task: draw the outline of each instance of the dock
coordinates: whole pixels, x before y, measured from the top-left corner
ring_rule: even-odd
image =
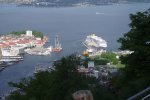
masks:
[[[16,63],[23,60],[23,56],[18,55],[18,56],[2,56],[2,53],[0,52],[0,71],[3,71],[7,67]],[[1,50],[0,50],[1,51]]]
[[[41,47],[37,47],[30,49],[26,49],[25,52],[31,55],[50,55],[52,51],[52,49]]]

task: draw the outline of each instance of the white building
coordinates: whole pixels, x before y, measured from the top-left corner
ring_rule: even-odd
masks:
[[[11,49],[11,53],[15,55],[18,54],[16,55],[20,54],[24,54],[24,47],[20,46],[12,46]]]
[[[19,54],[23,54],[24,52],[24,48],[20,46],[11,46],[13,47],[1,48],[2,56],[18,56]]]
[[[10,49],[9,47],[5,48],[1,48],[2,56],[17,56],[17,54],[13,54]]]
[[[28,30],[26,32],[26,36],[28,36],[32,37],[33,36],[32,31]]]
[[[1,50],[2,56],[6,56],[10,55],[10,49],[8,48],[1,48]]]
[[[94,65],[95,67],[94,62],[95,61],[90,61],[89,60],[88,65],[89,72],[93,72],[94,70]]]
[[[37,40],[43,40],[39,37],[37,38],[35,39]]]

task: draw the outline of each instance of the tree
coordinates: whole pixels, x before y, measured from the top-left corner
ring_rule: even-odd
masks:
[[[119,59],[116,58],[117,55],[115,53],[109,52],[105,52],[107,53],[103,53],[102,52],[101,57],[106,59],[110,62],[111,62],[116,65],[117,63],[118,65]]]
[[[33,32],[32,30],[32,34],[36,37],[42,38],[43,40],[43,36],[44,37],[42,33],[34,30]],[[20,31],[16,32],[14,31],[8,34],[11,34],[19,36],[23,34],[26,34],[26,31]]]
[[[149,9],[144,12],[138,12],[135,14],[130,14],[131,23],[129,24],[130,28],[131,28],[129,32],[125,33],[123,37],[119,38],[118,42],[122,44],[121,45],[120,49],[123,50],[129,50],[134,52],[130,54],[125,56],[120,57],[122,61],[125,65],[125,70],[123,71],[124,73],[118,78],[121,78],[116,81],[119,81],[115,83],[117,88],[118,88],[118,95],[120,99],[126,99],[131,96],[144,89],[150,85],[150,76],[149,78],[150,72],[150,9]]]
[[[33,34],[35,37],[39,37],[43,39],[43,34],[40,32],[34,30],[33,33]]]
[[[77,57],[74,55],[70,55],[72,56],[64,57],[59,61],[56,61],[54,64],[55,68],[56,69],[50,72],[46,71],[47,72],[40,72],[34,75],[34,77],[27,78],[23,79],[18,83],[9,83],[10,85],[19,89],[19,91],[13,92],[10,96],[11,100],[72,100],[72,93],[73,93],[78,90],[87,89],[89,89],[89,85],[87,84],[92,84],[97,81],[94,78],[86,77],[83,75],[79,74],[77,70],[80,60],[81,59]]]
[[[131,28],[129,32],[125,33],[123,37],[119,38],[118,42],[122,44],[121,45],[120,49],[123,50],[128,50],[133,51],[135,52],[123,58],[123,61],[125,61],[127,72],[131,74],[136,76],[140,76],[146,74],[148,74],[150,70],[150,9],[146,10],[148,11],[142,12],[138,12],[135,14],[130,14],[131,23],[129,24],[130,28]]]

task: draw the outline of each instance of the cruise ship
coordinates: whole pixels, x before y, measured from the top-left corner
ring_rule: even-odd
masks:
[[[92,55],[95,55],[99,53],[106,52],[107,42],[103,39],[101,37],[95,36],[97,35],[93,33],[93,34],[88,35],[83,43],[84,45],[85,47],[86,45],[87,50],[86,51]]]

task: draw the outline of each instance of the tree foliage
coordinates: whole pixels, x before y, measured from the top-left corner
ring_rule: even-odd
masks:
[[[97,65],[107,65],[108,62],[109,64],[109,60],[104,58],[100,58],[102,59],[94,59],[94,64]]]
[[[34,30],[33,33],[34,36],[37,37],[43,38],[43,34],[40,32]]]
[[[78,58],[73,55],[68,57],[63,57],[61,60],[54,63],[55,69],[54,71],[48,72],[49,71],[39,73],[34,75],[34,77],[26,78],[22,80],[18,83],[10,83],[11,86],[19,88],[20,91],[14,92],[10,95],[11,100],[72,100],[72,93],[78,90],[87,89],[89,89],[89,85],[87,84],[92,84],[96,82],[96,81],[94,78],[86,77],[83,75],[78,73],[77,69],[79,64],[80,59]]]
[[[36,37],[38,37],[43,38],[43,34],[40,32],[34,30],[33,32],[32,30],[32,34]],[[26,31],[16,31],[18,32],[14,31],[8,34],[11,34],[19,36],[23,34],[26,34]]]
[[[122,61],[125,65],[125,70],[122,72],[125,72],[121,75],[120,79],[116,80],[119,81],[115,83],[117,88],[119,89],[118,92],[119,97],[120,99],[125,98],[125,99],[136,94],[137,92],[141,91],[150,85],[150,76],[149,78],[150,72],[150,9],[143,12],[138,12],[135,14],[130,14],[131,23],[129,25],[131,29],[130,28],[129,32],[125,33],[123,37],[119,38],[118,42],[122,44],[121,45],[120,49],[123,50],[129,50],[134,52],[130,54],[125,56],[120,57]]]
[[[14,31],[8,34],[11,34],[19,36],[22,34],[26,34],[26,32],[24,31],[16,31],[18,32]]]
[[[149,73],[150,69],[150,9],[144,12],[139,12],[135,14],[130,14],[131,23],[129,24],[130,28],[131,28],[129,32],[125,33],[124,36],[119,39],[118,42],[122,44],[121,45],[120,49],[123,50],[128,50],[133,51],[135,52],[125,57],[123,61],[124,61],[128,70],[129,71],[133,74],[134,74],[138,75],[143,73],[144,74]]]
[[[116,65],[117,63],[118,65],[119,60],[115,57],[118,56],[114,53],[110,52],[105,52],[107,53],[103,53],[102,52],[101,57],[106,59],[110,62],[111,62]]]

